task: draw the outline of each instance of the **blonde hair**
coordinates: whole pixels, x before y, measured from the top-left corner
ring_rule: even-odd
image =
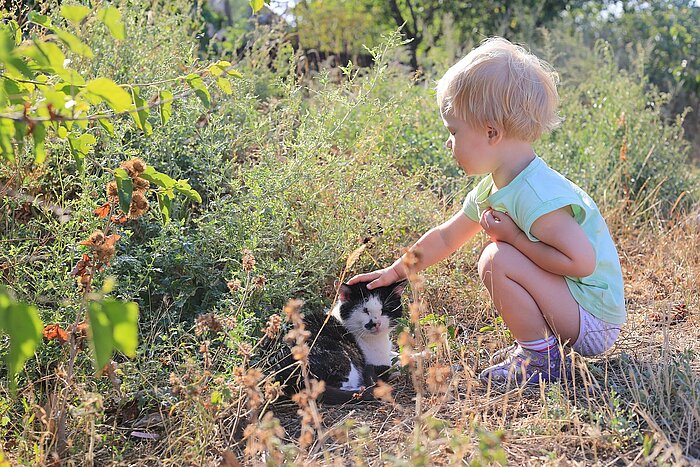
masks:
[[[449,113],[475,127],[493,126],[503,132],[504,136],[531,142],[557,127],[561,121],[557,113],[559,98],[557,91],[558,76],[551,66],[523,48],[499,37],[494,37],[485,40],[446,72],[437,85],[437,100],[442,115]]]

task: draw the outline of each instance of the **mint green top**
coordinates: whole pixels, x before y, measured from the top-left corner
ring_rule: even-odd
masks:
[[[462,210],[470,219],[479,222],[482,212],[489,208],[507,213],[531,241],[539,241],[531,232],[532,223],[543,215],[566,206],[571,206],[576,221],[582,228],[594,248],[596,256],[596,267],[592,275],[585,277],[563,276],[575,300],[586,310],[598,318],[613,324],[623,324],[626,319],[622,273],[617,251],[605,222],[596,204],[582,189],[551,168],[538,156],[507,185],[499,189],[495,187],[491,175],[486,176],[467,195]]]

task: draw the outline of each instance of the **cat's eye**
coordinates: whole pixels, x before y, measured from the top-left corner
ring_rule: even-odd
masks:
[[[369,314],[369,311],[367,307],[364,307],[363,310],[365,313]]]

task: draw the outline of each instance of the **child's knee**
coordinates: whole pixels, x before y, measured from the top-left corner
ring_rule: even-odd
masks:
[[[491,242],[482,249],[478,264],[479,270],[479,276],[483,282],[487,282],[495,272],[500,270],[499,266],[502,261],[504,255],[508,255],[507,250],[512,247],[506,243],[500,242]]]
[[[502,267],[503,263],[508,261],[508,257],[514,253],[515,248],[508,244],[503,242],[492,242],[483,249],[478,262],[478,269],[480,277],[484,281],[495,273],[503,269]]]

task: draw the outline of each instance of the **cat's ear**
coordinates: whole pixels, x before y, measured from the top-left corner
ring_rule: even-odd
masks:
[[[402,281],[395,283],[392,287],[391,293],[400,298],[405,289],[408,284],[408,280],[402,280]]]
[[[351,293],[351,287],[346,284],[342,284],[338,290],[338,297],[341,302],[345,302],[349,300]]]

